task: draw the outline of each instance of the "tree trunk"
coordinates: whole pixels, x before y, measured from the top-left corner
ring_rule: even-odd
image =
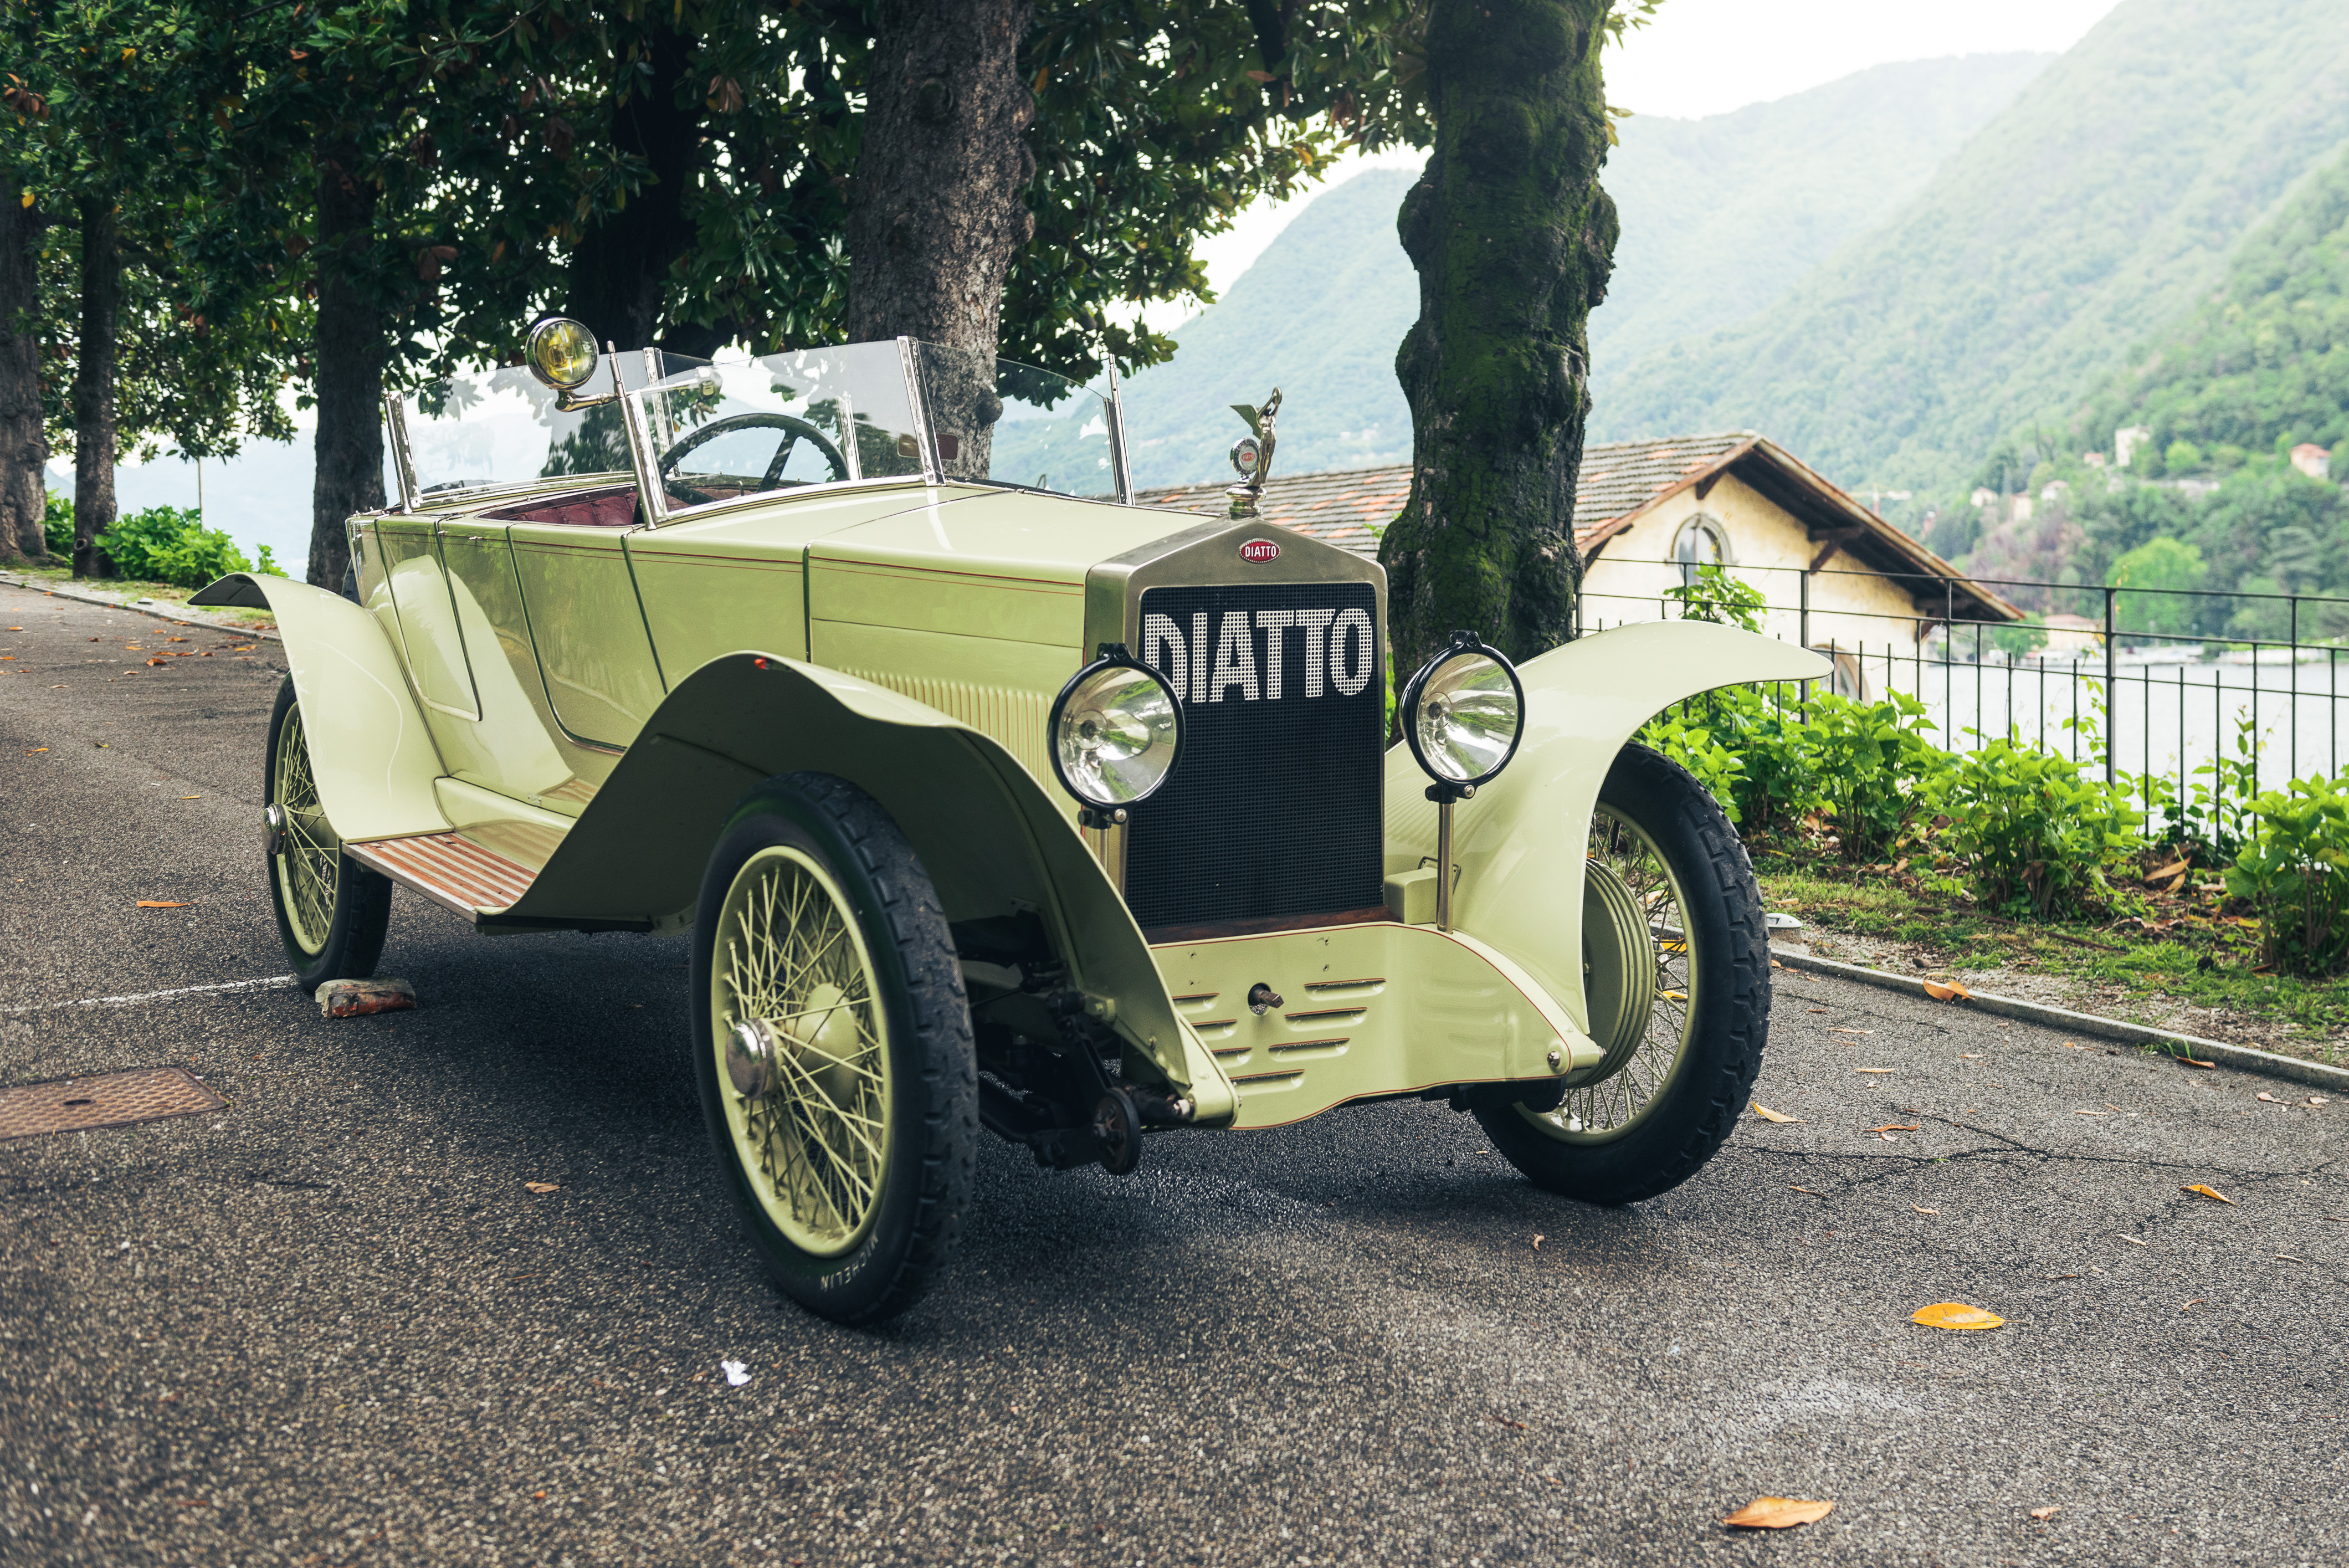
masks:
[[[46,467],[48,452],[44,425],[37,337],[19,325],[36,318],[38,301],[37,244],[47,221],[37,207],[21,204],[19,179],[0,179],[0,563],[17,564],[27,558],[45,559]]]
[[[72,568],[74,577],[113,575],[113,566],[94,541],[116,522],[117,403],[118,327],[122,275],[118,209],[109,198],[85,198],[81,213],[81,311],[77,375],[72,392],[76,448],[75,522]]]
[[[653,27],[647,59],[650,76],[636,78],[630,99],[615,116],[613,140],[616,151],[645,158],[656,182],[637,193],[624,211],[601,214],[585,233],[571,262],[564,313],[590,326],[599,346],[608,341],[628,350],[660,344],[662,308],[671,265],[695,239],[682,214],[703,113],[696,94],[686,108],[678,107],[678,91],[691,68],[691,39],[666,26]],[[706,357],[709,344],[704,333],[689,343],[659,345]]]
[[[1380,545],[1388,573],[1395,679],[1403,680],[1456,628],[1472,629],[1513,659],[1525,659],[1570,638],[1580,571],[1571,525],[1588,400],[1587,314],[1603,296],[1618,227],[1613,204],[1597,183],[1607,145],[1599,45],[1610,0],[1435,0],[1428,25],[1427,82],[1436,139],[1423,178],[1407,195],[1397,225],[1421,280],[1422,311],[1395,361],[1415,423],[1412,495]]]
[[[314,339],[314,373],[317,411],[313,526],[306,576],[311,584],[339,592],[349,562],[346,521],[352,514],[380,509],[384,505],[381,393],[386,350],[383,315],[365,270],[372,243],[378,189],[353,172],[361,165],[357,149],[346,142],[322,138],[315,150],[318,175],[319,281]]]
[[[1019,198],[1035,168],[1024,137],[1035,113],[1031,93],[1018,73],[1017,52],[1034,16],[1034,0],[882,0],[868,73],[867,103],[845,231],[851,262],[846,330],[851,342],[910,336],[993,358],[998,345],[1005,283],[1014,254],[1033,235],[1034,221]]]

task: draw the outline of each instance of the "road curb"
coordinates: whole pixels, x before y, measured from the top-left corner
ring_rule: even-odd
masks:
[[[8,572],[0,572],[0,583],[102,607],[118,608],[175,623],[274,641],[283,641],[277,630],[250,628],[232,621],[187,615],[152,607],[137,605],[105,594],[49,584]]]
[[[2117,1042],[2155,1047],[2242,1071],[2349,1094],[2349,1068],[2305,1061],[2249,1047],[1971,990],[1966,1004],[1974,1010]],[[1930,1000],[1920,979],[1817,957],[1774,945],[1771,955],[1782,968],[1816,972]]]

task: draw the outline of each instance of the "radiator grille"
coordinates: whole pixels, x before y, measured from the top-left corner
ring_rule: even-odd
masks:
[[[1360,909],[1381,902],[1383,662],[1372,585],[1358,582],[1149,588],[1141,599],[1144,636],[1136,652],[1178,685],[1185,700],[1185,752],[1173,778],[1136,813],[1127,834],[1126,897],[1139,924],[1148,928]]]

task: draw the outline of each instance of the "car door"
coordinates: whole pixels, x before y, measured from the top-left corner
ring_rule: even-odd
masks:
[[[625,551],[626,529],[605,525],[516,522],[508,530],[522,603],[552,711],[566,738],[613,752],[626,749],[667,693]]]
[[[571,815],[593,794],[593,787],[577,779],[566,749],[546,698],[515,576],[505,524],[480,517],[443,523],[438,531],[456,619],[463,642],[481,720],[448,754],[453,774],[499,793]]]
[[[429,517],[380,519],[374,532],[413,683],[430,714],[427,721],[438,740],[443,739],[444,720],[478,721],[480,713],[435,529]]]

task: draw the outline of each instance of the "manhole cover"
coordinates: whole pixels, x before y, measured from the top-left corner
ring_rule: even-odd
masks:
[[[55,1132],[120,1126],[223,1108],[225,1102],[180,1067],[161,1067],[0,1088],[0,1141]]]

